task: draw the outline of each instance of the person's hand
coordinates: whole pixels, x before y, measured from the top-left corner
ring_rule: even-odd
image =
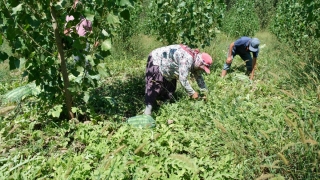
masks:
[[[65,29],[64,32],[65,35],[68,35],[70,33],[70,29]]]
[[[230,56],[229,55],[226,61],[227,64],[231,64],[232,62],[232,57]]]
[[[194,99],[198,99],[199,98],[199,94],[196,92],[191,96],[193,100]]]

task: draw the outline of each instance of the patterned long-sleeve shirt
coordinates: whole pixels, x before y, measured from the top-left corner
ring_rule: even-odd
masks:
[[[200,89],[206,89],[206,86],[200,70],[196,70],[193,68],[194,60],[192,56],[179,45],[172,45],[163,47],[153,50],[151,53],[153,60],[153,64],[159,66],[159,69],[162,74],[167,80],[178,79],[189,95],[193,95],[195,92],[189,82],[187,78],[189,74],[189,72],[192,73]]]

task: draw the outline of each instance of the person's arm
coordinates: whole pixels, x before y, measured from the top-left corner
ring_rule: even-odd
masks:
[[[252,61],[253,65],[252,63],[253,66],[250,77],[250,80],[253,80],[254,76],[254,72],[256,68],[256,65],[257,57],[253,57],[253,63]]]
[[[187,79],[190,71],[188,64],[193,61],[193,57],[192,59],[191,55],[189,60],[187,57],[185,57],[182,59],[180,59],[179,66],[179,80],[181,84],[185,89],[189,96],[193,98],[198,98],[198,93],[194,91],[194,90]]]
[[[229,46],[228,52],[227,54],[227,58],[225,63],[229,65],[231,64],[233,59],[232,52],[235,45],[235,42],[232,42]],[[221,77],[225,77],[227,73],[227,70],[223,69],[221,73]]]
[[[234,47],[234,42],[232,42],[229,47],[228,57],[227,58],[226,63],[229,64],[232,62],[232,51]]]
[[[66,28],[64,31],[65,36],[66,35],[70,35],[69,34],[71,30],[70,28]]]
[[[190,84],[187,78],[188,74],[189,73],[185,71],[181,69],[180,68],[179,76],[179,80],[181,84],[185,89],[189,96],[195,95],[193,94],[196,93]]]
[[[198,86],[199,87],[201,91],[207,91],[206,85],[203,77],[201,73],[201,71],[195,71],[193,74]]]
[[[201,73],[201,71],[195,71],[194,73],[194,77],[196,81],[199,88],[200,88],[200,92],[202,92],[203,93],[208,91],[208,90],[205,83],[204,79]],[[199,98],[199,94],[196,92],[197,93],[193,96],[197,96],[195,97],[192,96],[193,99],[195,99]]]

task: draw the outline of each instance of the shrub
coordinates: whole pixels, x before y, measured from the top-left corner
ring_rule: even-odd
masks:
[[[319,41],[320,33],[319,25],[320,19],[320,0],[312,1],[291,0],[287,1],[280,2],[275,16],[272,21],[270,28],[273,33],[277,36],[280,41],[289,44],[292,49],[300,56],[302,61],[304,62],[302,71],[292,74],[294,79],[299,79],[299,83],[303,82],[307,83],[310,82],[319,81],[320,57],[319,58],[320,50],[318,47],[320,46],[320,39]],[[313,76],[314,73],[316,75],[313,77],[308,77],[309,75]],[[318,88],[315,85],[314,88]]]
[[[259,19],[254,9],[254,2],[252,1],[241,0],[236,2],[226,14],[226,16],[223,21],[222,24],[222,31],[223,31],[227,34],[232,37],[247,36],[253,36],[259,29]]]

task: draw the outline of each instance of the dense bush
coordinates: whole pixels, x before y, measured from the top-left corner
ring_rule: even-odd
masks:
[[[36,102],[32,107],[23,105],[0,119],[0,153],[0,179],[54,179],[183,179],[219,179],[223,180],[238,179],[308,179],[312,180],[320,177],[319,161],[320,123],[319,100],[314,92],[301,87],[287,85],[284,90],[283,81],[290,75],[292,64],[298,61],[297,57],[281,53],[288,50],[269,33],[258,33],[257,37],[267,44],[261,51],[259,59],[259,68],[254,82],[250,83],[249,78],[242,76],[242,61],[235,61],[233,65],[235,70],[224,79],[219,77],[220,69],[212,67],[211,74],[204,77],[208,87],[207,100],[192,101],[178,83],[177,102],[162,104],[152,115],[158,124],[154,129],[137,129],[124,124],[126,119],[143,111],[144,80],[145,60],[108,61],[111,77],[105,78],[99,88],[94,91],[89,102],[98,112],[90,121],[80,122],[75,119],[68,121],[56,121],[48,118],[46,122],[38,121],[45,118],[38,115]],[[215,41],[215,49],[207,52],[225,57],[223,51],[227,37],[220,33]],[[191,79],[192,85],[197,89],[196,82]],[[174,120],[173,124],[168,125],[167,120]],[[283,68],[282,62],[290,62]]]
[[[145,0],[139,4],[136,3],[132,8],[128,8],[125,12],[129,15],[127,19],[123,20],[121,27],[118,30],[113,39],[113,47],[111,51],[112,55],[109,59],[127,59],[127,57],[133,57],[130,59],[139,59],[146,58],[148,54],[153,49],[158,47],[162,45],[162,43],[153,41],[155,38],[150,35],[150,28],[152,28],[148,26],[148,18],[146,8],[147,10],[150,3],[148,0]],[[148,34],[148,36],[145,35]]]
[[[278,2],[282,0],[260,0],[258,1],[252,1],[250,2],[254,4],[255,9],[254,9],[258,17],[261,29],[266,29],[269,25],[271,20],[275,13]],[[227,11],[230,11],[232,8],[234,11],[234,8],[239,2],[236,0],[225,0],[226,7]],[[244,9],[251,11],[253,10],[251,6],[248,9],[247,7]]]
[[[312,1],[290,0],[281,2],[278,7],[277,12],[272,22],[271,31],[277,36],[279,40],[286,43],[290,45],[301,58],[301,59],[305,64],[303,65],[305,68],[302,73],[307,73],[306,75],[295,77],[298,78],[305,77],[309,74],[317,74],[314,78],[319,79],[320,59],[320,48],[319,50],[320,42],[320,31],[319,27],[320,17],[320,0]]]
[[[168,44],[180,43],[187,44],[192,47],[197,47],[200,45],[203,47],[209,45],[211,41],[215,36],[215,28],[219,28],[225,7],[225,6],[222,0],[212,0],[206,1],[190,0],[186,1],[180,0],[171,1],[167,0],[158,0],[151,3],[149,9],[150,9],[149,18],[149,25],[153,30],[152,32],[157,35],[158,38]]]
[[[245,0],[239,0],[234,4],[226,14],[226,15],[222,23],[222,31],[232,37],[247,36],[253,36],[258,31],[260,26],[259,23],[259,19],[255,11],[255,5],[254,1],[250,0],[249,1]]]
[[[260,24],[260,28],[262,29],[266,29],[268,26],[271,20],[275,13],[276,9],[277,3],[279,0],[258,0],[260,1],[255,1],[255,10],[258,16]]]

